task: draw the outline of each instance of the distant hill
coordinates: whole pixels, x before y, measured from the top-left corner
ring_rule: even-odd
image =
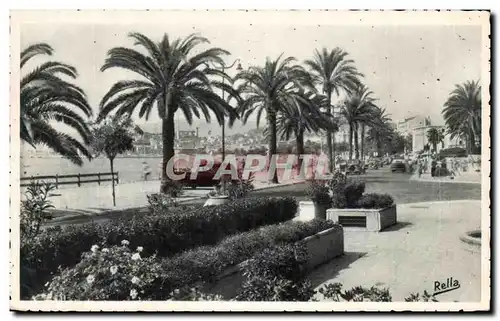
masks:
[[[180,121],[175,123],[176,129],[185,130],[196,130],[197,126],[199,131],[199,136],[208,136],[208,134],[211,130],[212,135],[217,135],[221,133],[221,127],[215,120],[210,123],[200,120],[194,120],[192,127],[184,121]],[[238,133],[245,133],[251,130],[256,128],[256,121],[248,121],[245,125],[240,122],[235,123],[233,127],[231,128],[226,127],[226,135],[230,135]],[[159,121],[152,122],[138,123],[138,125],[144,132],[155,133],[161,133],[161,122]],[[260,127],[264,128],[262,123]]]

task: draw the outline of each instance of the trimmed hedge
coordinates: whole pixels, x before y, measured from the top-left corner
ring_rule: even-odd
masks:
[[[370,209],[383,209],[388,207],[394,204],[394,199],[388,194],[366,193],[368,194],[364,194],[358,201],[357,204],[357,208]]]
[[[281,244],[295,243],[309,236],[338,225],[330,221],[316,219],[308,222],[291,221],[280,224],[267,226],[226,238],[216,246],[205,246],[190,250],[162,261],[162,268],[164,272],[158,282],[157,287],[158,291],[157,296],[152,300],[163,300],[172,291],[201,282],[214,282],[218,276],[230,267],[246,261],[265,249]]]
[[[21,275],[32,276],[21,279],[29,283],[23,284],[22,297],[30,296],[38,290],[57,271],[59,266],[63,268],[76,265],[81,260],[81,255],[95,244],[119,245],[122,240],[129,240],[131,248],[143,246],[147,255],[155,253],[159,256],[171,256],[197,246],[215,244],[227,236],[246,231],[262,226],[286,221],[292,219],[296,214],[298,206],[294,198],[288,197],[274,198],[250,198],[242,199],[218,206],[201,207],[191,211],[176,212],[169,215],[137,215],[132,218],[114,220],[101,224],[92,223],[61,228],[48,228],[34,239],[21,245]]]

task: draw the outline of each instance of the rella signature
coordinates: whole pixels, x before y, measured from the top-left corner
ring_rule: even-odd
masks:
[[[451,278],[447,278],[445,282],[438,281],[434,281],[434,295],[436,295],[448,292],[460,288],[460,282],[457,280],[453,279],[453,277],[449,277]]]

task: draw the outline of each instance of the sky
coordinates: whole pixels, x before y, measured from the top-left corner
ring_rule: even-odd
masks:
[[[84,89],[92,106],[97,114],[100,100],[114,82],[125,79],[136,78],[133,74],[118,69],[101,72],[100,68],[104,61],[108,50],[117,46],[133,47],[133,41],[126,36],[130,31],[140,32],[156,41],[160,41],[163,34],[167,33],[171,38],[184,37],[192,33],[198,33],[212,42],[199,48],[219,47],[227,50],[232,54],[226,58],[227,65],[239,58],[243,68],[253,65],[263,65],[267,56],[275,60],[280,54],[297,58],[298,63],[311,58],[315,49],[339,47],[348,52],[359,71],[365,75],[363,81],[373,92],[379,106],[385,108],[395,122],[409,115],[430,116],[433,124],[444,124],[441,113],[445,101],[455,85],[470,80],[481,79],[481,30],[479,26],[463,25],[413,25],[377,24],[371,25],[303,24],[286,21],[279,23],[261,20],[252,23],[233,21],[232,23],[191,19],[180,23],[166,19],[162,22],[152,22],[139,24],[123,21],[112,23],[27,23],[21,25],[21,49],[36,42],[45,42],[51,45],[56,52],[51,59],[71,64],[77,68],[79,75],[76,83]],[[41,57],[33,60],[21,74],[48,58]],[[150,122],[158,121],[158,117],[151,117]],[[229,74],[234,75],[237,70],[231,70]],[[145,120],[136,120],[140,125]]]

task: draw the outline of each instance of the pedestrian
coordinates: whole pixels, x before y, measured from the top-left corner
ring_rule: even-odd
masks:
[[[143,178],[146,182],[151,174],[151,169],[147,162],[143,161],[142,164],[143,174]]]

